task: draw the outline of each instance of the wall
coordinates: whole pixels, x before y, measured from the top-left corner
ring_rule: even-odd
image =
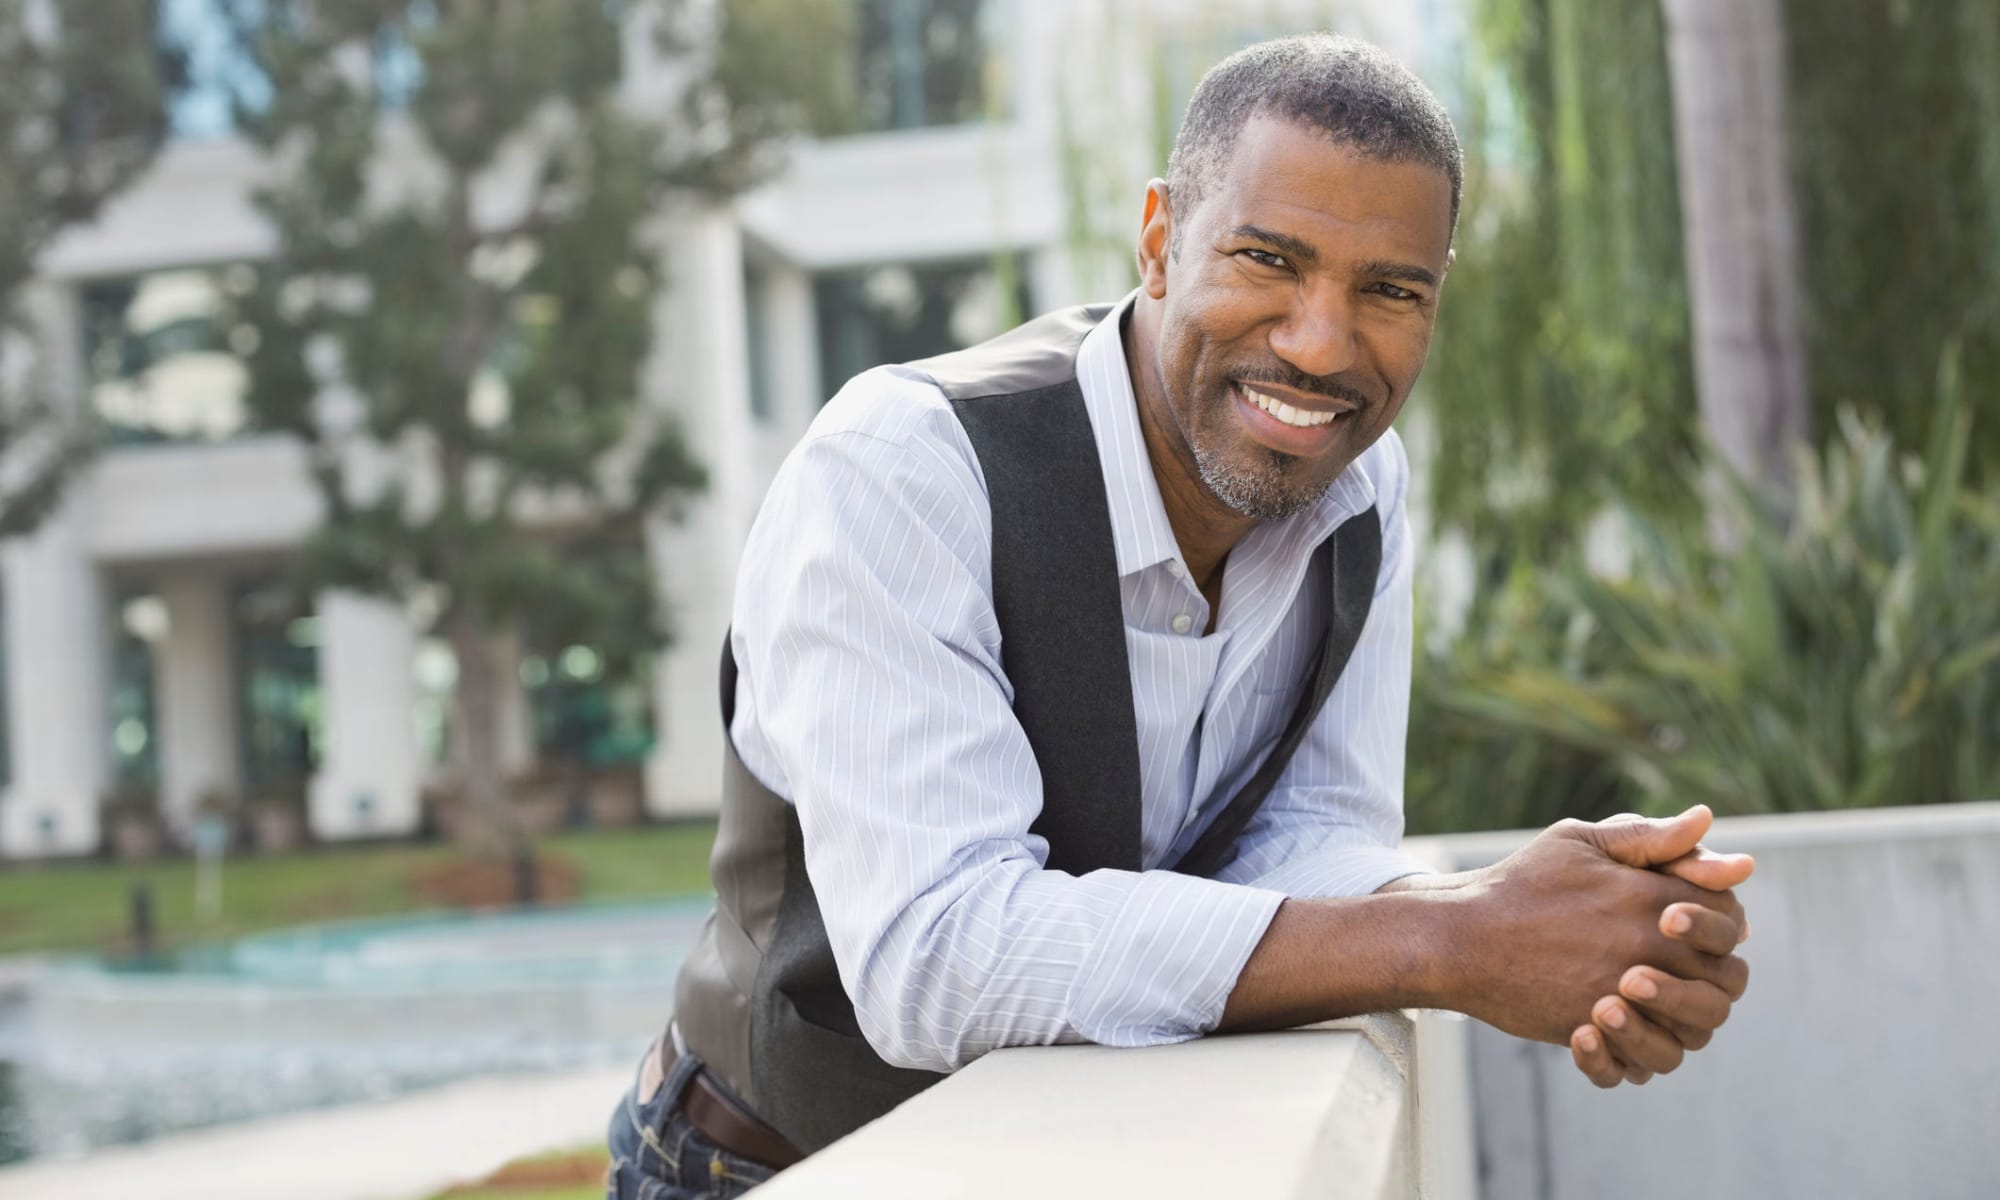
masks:
[[[1753,968],[1748,992],[1714,1042],[1670,1077],[1600,1093],[1573,1069],[1566,1048],[1524,1044],[1477,1023],[1469,1025],[1479,1167],[1484,1200],[1641,1200],[1684,1196],[1972,1198],[2000,1192],[2000,1026],[1987,1017],[2000,993],[2000,803],[1734,819],[1718,823],[1709,845],[1756,854],[1757,874],[1741,891],[1754,931],[1742,952]],[[1526,836],[1516,834],[1436,842],[1460,866],[1491,860]]]

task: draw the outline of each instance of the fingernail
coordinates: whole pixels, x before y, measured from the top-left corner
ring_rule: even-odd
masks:
[[[1585,1029],[1578,1036],[1577,1040],[1582,1050],[1587,1053],[1595,1053],[1599,1048],[1599,1039],[1594,1029]]]
[[[1741,927],[1739,934],[1739,944],[1745,942],[1749,939],[1751,932],[1751,925],[1746,917]]]
[[[1649,1000],[1657,997],[1658,991],[1656,983],[1649,977],[1645,975],[1636,975],[1628,980],[1624,989],[1629,996],[1642,1000]]]
[[[1607,1006],[1601,1017],[1603,1023],[1614,1029],[1623,1029],[1626,1019],[1624,1008],[1620,1005]]]
[[[1685,933],[1691,929],[1692,921],[1691,916],[1684,911],[1677,911],[1668,918],[1667,926],[1670,933],[1678,934]]]

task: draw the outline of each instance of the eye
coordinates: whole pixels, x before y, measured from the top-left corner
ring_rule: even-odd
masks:
[[[1392,300],[1405,302],[1422,300],[1422,295],[1416,292],[1385,281],[1372,285],[1371,290]]]
[[[1258,265],[1274,269],[1287,270],[1291,267],[1288,261],[1280,255],[1261,249],[1248,248],[1238,251],[1239,256],[1246,257]]]

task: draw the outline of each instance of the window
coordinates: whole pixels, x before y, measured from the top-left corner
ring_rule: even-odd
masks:
[[[227,333],[222,328],[218,272],[202,269],[178,269],[89,284],[82,291],[86,377],[91,406],[114,444],[224,440],[246,431],[246,371],[236,355],[254,348],[245,341],[255,335],[248,327]],[[247,272],[251,268],[238,266],[222,272]]]
[[[231,640],[235,649],[236,691],[245,796],[250,799],[301,797],[322,756],[322,701],[318,665],[319,623],[309,604],[293,587],[279,580],[254,580],[235,587],[231,605]]]
[[[985,0],[861,0],[858,7],[857,118],[861,131],[880,131],[960,124],[981,119],[988,109],[989,10],[994,7]]]
[[[157,741],[158,726],[154,678],[155,647],[168,634],[168,611],[162,597],[140,588],[125,588],[116,595],[115,612],[117,624],[111,650],[109,702],[113,751],[113,793],[133,800],[157,794],[160,780]]]
[[[828,395],[856,375],[877,365],[913,360],[969,346],[1005,331],[1033,312],[1018,258],[1008,254],[989,258],[924,264],[892,264],[822,275],[815,283],[823,382]]]
[[[238,42],[232,19],[245,19],[261,24],[272,19],[269,11],[245,5],[234,18],[225,10],[229,0],[160,0],[157,21],[159,40],[181,58],[185,82],[169,99],[169,128],[175,137],[190,139],[226,137],[235,127],[234,105],[240,102],[256,112],[269,102],[272,88],[262,68]],[[423,77],[422,62],[403,27],[378,26],[370,44],[371,82],[381,111],[405,112]],[[422,28],[435,15],[429,6],[419,4],[400,19],[409,27]]]

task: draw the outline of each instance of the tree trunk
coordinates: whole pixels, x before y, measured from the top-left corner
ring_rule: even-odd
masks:
[[[1701,420],[1726,466],[1786,506],[1791,495],[1793,447],[1809,441],[1811,423],[1802,332],[1796,220],[1789,168],[1782,0],[1663,0],[1674,102],[1679,185],[1692,316],[1695,368]]]
[[[460,779],[460,842],[470,856],[489,863],[511,860],[525,850],[526,837],[511,804],[501,766],[501,724],[503,715],[496,650],[499,642],[490,624],[474,615],[461,615],[451,623],[450,639],[457,662],[452,733]]]

